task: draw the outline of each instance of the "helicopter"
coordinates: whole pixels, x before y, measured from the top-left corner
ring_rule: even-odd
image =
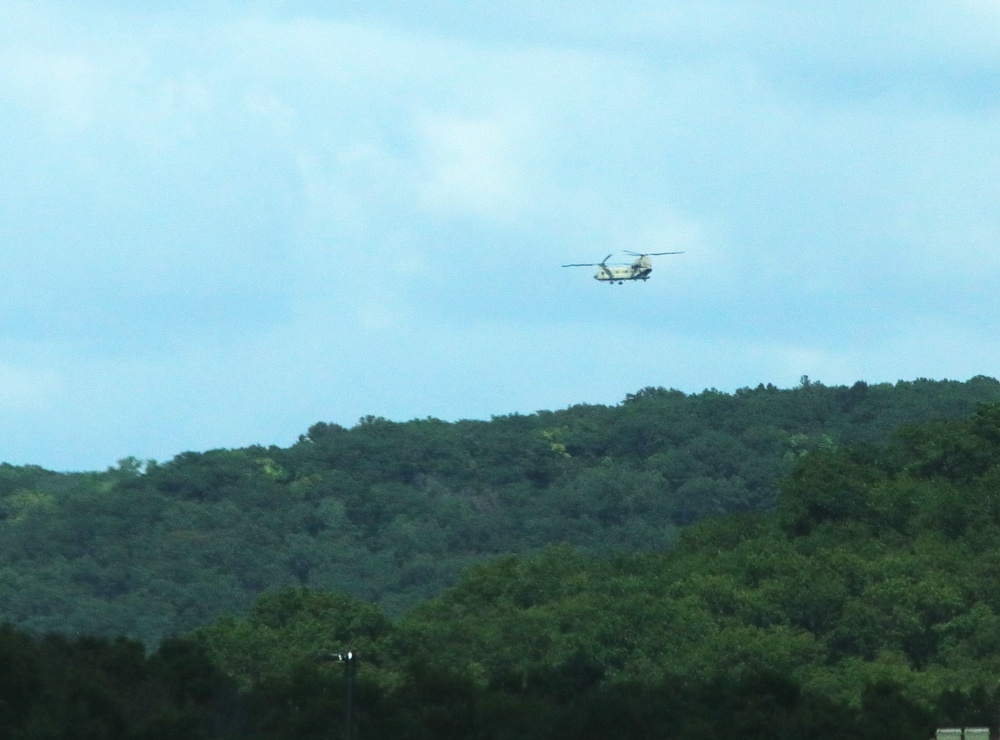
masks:
[[[625,281],[648,280],[652,269],[651,257],[656,256],[682,254],[680,251],[653,253],[638,253],[626,250],[626,254],[636,257],[635,261],[630,264],[608,265],[607,260],[611,258],[612,254],[608,254],[600,263],[575,263],[563,265],[563,267],[590,266],[595,266],[599,268],[594,277],[598,281],[621,284]]]

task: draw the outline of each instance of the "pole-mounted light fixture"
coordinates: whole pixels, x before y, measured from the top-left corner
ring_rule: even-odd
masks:
[[[345,685],[344,694],[345,716],[344,720],[346,740],[354,740],[354,693],[358,656],[353,650],[345,653],[324,652],[317,655],[316,661],[343,663],[345,671]]]

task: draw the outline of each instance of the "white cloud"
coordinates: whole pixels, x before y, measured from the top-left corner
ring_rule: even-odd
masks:
[[[84,55],[69,53],[37,53],[22,49],[7,49],[0,54],[0,67],[3,85],[7,92],[6,97],[18,107],[39,113],[54,133],[71,134],[87,129],[95,116],[95,91],[97,84],[95,67]]]
[[[431,115],[423,118],[420,127],[423,141],[417,187],[419,201],[424,207],[437,212],[467,214],[504,221],[511,220],[532,202],[531,159],[525,148],[532,148],[530,125],[501,116],[477,119]]]
[[[24,412],[28,411],[47,410],[51,407],[63,386],[58,374],[46,368],[32,368],[4,363],[0,363],[0,407],[9,411]]]

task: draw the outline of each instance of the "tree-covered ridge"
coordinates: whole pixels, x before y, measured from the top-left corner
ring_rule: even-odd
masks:
[[[686,529],[672,552],[591,556],[561,545],[538,554],[502,558],[467,569],[456,586],[416,608],[389,628],[362,604],[298,590],[265,597],[247,619],[222,621],[198,631],[194,638],[233,679],[249,685],[291,686],[308,664],[310,647],[365,645],[365,695],[381,711],[363,718],[374,737],[391,727],[403,737],[508,737],[550,738],[699,736],[716,737],[927,738],[936,726],[993,725],[1000,692],[1000,547],[1000,406],[991,404],[966,420],[905,427],[887,445],[821,449],[804,456],[784,483],[778,511],[706,520]],[[304,605],[322,599],[338,614],[331,619]],[[283,615],[287,639],[274,630],[275,614]],[[284,645],[286,649],[260,650],[261,644]]]
[[[500,557],[464,570],[457,584],[394,620],[369,601],[299,586],[265,594],[242,616],[223,617],[147,656],[136,643],[32,638],[9,629],[0,633],[0,718],[14,738],[60,736],[59,728],[89,725],[99,737],[312,738],[338,736],[344,712],[343,667],[316,659],[325,652],[355,650],[362,655],[357,687],[359,736],[421,740],[526,738],[539,740],[673,737],[865,739],[929,737],[936,726],[992,726],[1000,693],[1000,603],[996,588],[1000,560],[1000,404],[988,404],[966,419],[904,426],[887,443],[818,448],[797,458],[773,511],[707,519],[685,528],[676,547],[666,552],[594,554],[559,544],[533,554]],[[14,679],[21,664],[31,667],[25,685]]]
[[[849,442],[882,442],[900,423],[967,416],[982,402],[1000,400],[1000,382],[979,376],[967,382],[921,380],[888,384],[829,387],[806,379],[794,390],[763,386],[730,394],[710,390],[695,395],[651,387],[630,395],[618,407],[577,405],[563,410],[451,423],[430,419],[398,423],[367,417],[350,429],[320,422],[291,446],[182,453],[163,464],[124,459],[118,467],[102,473],[59,474],[37,468],[0,465],[0,615],[30,630],[141,638],[149,644],[228,614],[242,614],[261,592],[299,585],[342,592],[382,605],[393,616],[451,586],[462,567],[501,555],[536,551],[563,542],[587,554],[668,550],[682,527],[710,515],[773,510],[780,480],[804,453]]]

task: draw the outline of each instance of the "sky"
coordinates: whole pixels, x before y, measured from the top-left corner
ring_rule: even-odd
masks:
[[[828,385],[997,376],[1000,357],[997,277],[1000,260],[1000,0],[698,0],[594,0],[254,2],[0,0],[0,461],[60,470],[103,470],[125,457],[165,461],[184,451],[291,444],[316,421],[352,426],[362,417],[468,419],[617,402],[643,387],[727,391],[769,383],[794,388],[805,375]],[[650,281],[611,286],[566,263],[626,260],[625,251],[684,253],[657,257]]]

